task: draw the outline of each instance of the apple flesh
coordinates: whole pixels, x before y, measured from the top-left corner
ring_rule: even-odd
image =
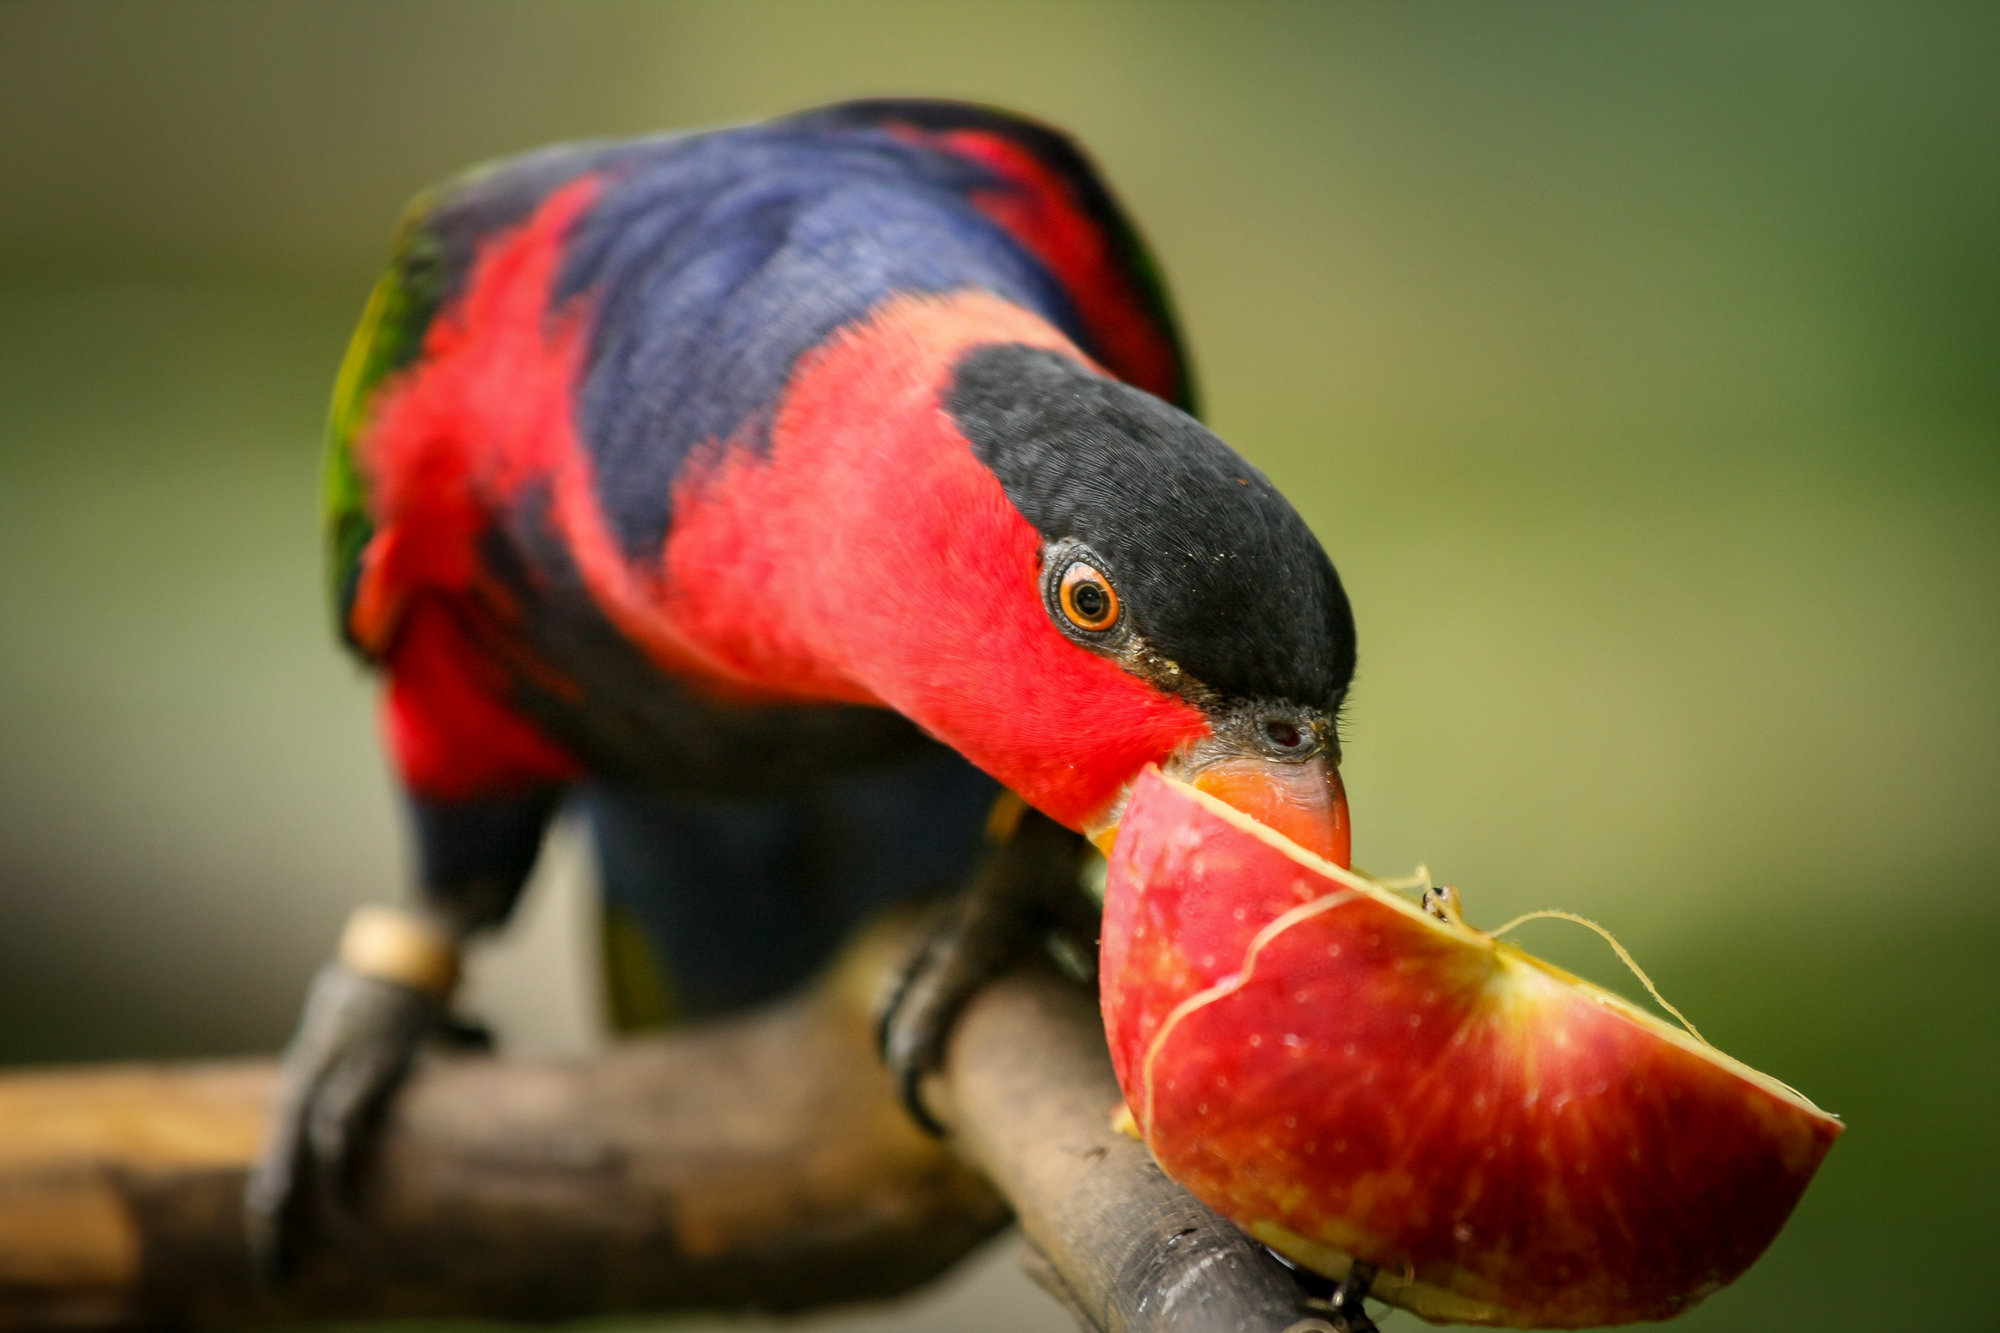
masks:
[[[1337,1279],[1358,1259],[1378,1267],[1372,1294],[1435,1321],[1565,1329],[1672,1317],[1743,1273],[1777,1234],[1843,1126],[1792,1091],[1613,995],[1306,852],[1215,798],[1149,770],[1136,784],[1109,864],[1101,952],[1101,1004],[1116,1072],[1138,1130],[1169,1177],[1290,1260]]]

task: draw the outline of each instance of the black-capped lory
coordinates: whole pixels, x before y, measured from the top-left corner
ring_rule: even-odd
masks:
[[[807,977],[861,919],[896,902],[956,890],[885,1019],[885,1054],[911,1089],[967,995],[1051,922],[1091,910],[1076,884],[1086,838],[1107,847],[1131,783],[1149,763],[1166,766],[1338,862],[1349,848],[1335,724],[1356,660],[1348,600],[1321,545],[1265,476],[1195,420],[1189,369],[1156,268],[1100,178],[1070,140],[1043,125],[988,109],[938,102],[873,100],[700,134],[556,147],[475,171],[418,199],[368,307],[337,385],[325,482],[339,630],[383,676],[382,724],[412,819],[420,892],[413,908],[359,911],[309,994],[267,1152],[248,1191],[254,1240],[281,1264],[311,1179],[335,1182],[423,1036],[442,1027],[463,940],[507,916],[560,802],[580,803],[594,831],[625,1010],[719,1013],[776,995]]]

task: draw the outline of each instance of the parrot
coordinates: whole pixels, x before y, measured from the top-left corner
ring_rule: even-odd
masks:
[[[919,1124],[937,1131],[917,1093],[969,996],[1059,926],[1093,942],[1095,903],[1078,883],[1093,849],[1109,851],[1131,783],[1156,764],[1344,866],[1351,845],[1338,728],[1357,660],[1353,615],[1334,565],[1304,520],[1267,477],[1198,421],[1193,378],[1158,266],[1085,152],[1061,130],[996,108],[932,100],[861,100],[722,129],[560,145],[469,171],[412,203],[337,378],[322,479],[331,591],[339,637],[379,678],[379,723],[411,831],[413,905],[360,909],[310,986],[245,1203],[253,1251],[280,1275],[303,1242],[308,1195],[344,1181],[423,1042],[464,1028],[449,1006],[464,947],[507,920],[559,810],[581,809],[599,862],[614,1014],[623,1025],[733,1013],[800,986],[863,921],[900,904],[937,904],[881,1018],[882,1052]]]

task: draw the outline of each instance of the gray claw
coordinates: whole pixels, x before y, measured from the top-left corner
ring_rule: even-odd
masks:
[[[338,1204],[348,1189],[358,1149],[365,1143],[384,1104],[409,1067],[418,1044],[442,1019],[440,1002],[412,988],[357,973],[331,962],[314,978],[298,1033],[285,1053],[269,1142],[246,1184],[244,1200],[247,1239],[258,1270],[269,1280],[281,1281],[290,1268],[307,1225],[308,1202],[317,1197]]]
[[[940,1066],[953,1025],[965,1005],[978,990],[1026,954],[1051,927],[1072,927],[1082,895],[1076,884],[1082,840],[1040,814],[1029,813],[1009,841],[992,852],[964,889],[936,909],[886,1002],[878,1026],[879,1049],[912,1116],[925,1131],[942,1137],[944,1130],[921,1102],[921,1080]]]

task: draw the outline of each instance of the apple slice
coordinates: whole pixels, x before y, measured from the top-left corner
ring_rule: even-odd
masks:
[[[1437,1322],[1568,1328],[1670,1318],[1736,1278],[1768,1247],[1843,1126],[1790,1089],[1611,994],[1456,921],[1439,920],[1376,882],[1316,857],[1213,797],[1148,770],[1136,783],[1109,865],[1101,955],[1101,1004],[1116,1072],[1138,1130],[1167,1175],[1293,1262],[1338,1279],[1356,1258],[1378,1267],[1371,1294]]]

